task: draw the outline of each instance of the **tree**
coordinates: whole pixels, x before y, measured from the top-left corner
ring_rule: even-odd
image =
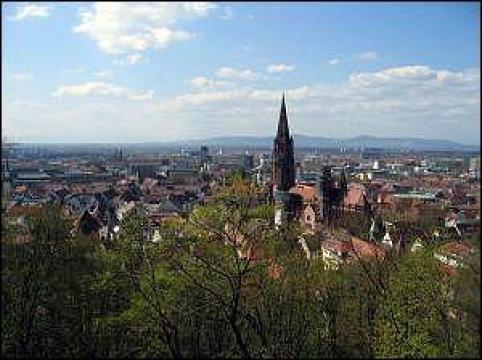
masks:
[[[449,306],[446,292],[443,287],[443,278],[437,262],[434,258],[431,251],[426,250],[415,253],[403,259],[398,268],[390,274],[389,279],[388,292],[383,300],[377,319],[376,329],[377,337],[375,343],[376,355],[383,357],[443,357],[453,355],[453,340],[451,336],[451,331],[448,327],[448,320]]]
[[[80,242],[70,236],[69,225],[55,208],[45,208],[41,215],[28,218],[28,224],[31,240],[25,243],[10,242],[8,235],[2,245],[2,327],[9,330],[2,332],[2,354],[10,356],[75,356],[87,354],[91,333],[89,303],[88,279],[90,272],[94,270],[88,254],[91,250],[89,244]]]

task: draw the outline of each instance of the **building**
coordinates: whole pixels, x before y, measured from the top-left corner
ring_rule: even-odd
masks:
[[[278,125],[277,134],[274,140],[273,152],[272,185],[272,193],[275,204],[275,225],[278,227],[283,223],[294,218],[297,206],[295,205],[302,202],[301,198],[298,194],[289,192],[291,188],[295,185],[295,173],[294,148],[293,139],[289,132],[286,110],[285,98],[283,93],[280,115]]]
[[[474,179],[480,180],[480,157],[475,157],[470,159],[469,168],[469,174],[471,178],[476,178]]]
[[[475,252],[475,249],[470,244],[455,241],[451,241],[440,246],[434,254],[435,258],[447,266],[450,266],[454,268],[460,268],[464,267],[465,263],[469,256]]]
[[[294,148],[293,139],[289,132],[287,115],[286,110],[285,98],[283,93],[283,95],[280,114],[276,138],[274,139],[273,160],[273,173],[272,180],[276,190],[283,191],[289,191],[291,187],[295,185],[295,173]]]

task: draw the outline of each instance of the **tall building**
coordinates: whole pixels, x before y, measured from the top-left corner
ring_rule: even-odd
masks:
[[[287,115],[286,110],[285,98],[283,94],[280,114],[276,138],[274,139],[273,160],[273,183],[275,186],[276,190],[283,191],[289,191],[290,188],[295,185],[295,174],[294,151],[293,139],[289,132]]]
[[[479,157],[475,157],[470,159],[469,168],[469,173],[470,177],[474,178],[478,180],[480,179],[480,155]]]
[[[278,125],[277,134],[274,140],[273,157],[272,181],[273,187],[273,196],[275,204],[275,217],[274,221],[277,228],[284,223],[286,223],[295,217],[295,214],[299,195],[291,193],[289,191],[295,184],[295,169],[293,145],[293,138],[289,135],[288,121],[286,111],[285,97],[283,93],[280,115]]]

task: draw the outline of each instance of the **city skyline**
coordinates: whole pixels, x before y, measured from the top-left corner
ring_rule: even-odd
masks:
[[[173,3],[124,4],[118,3],[4,3],[2,7],[2,104],[3,130],[10,136],[29,142],[163,142],[229,136],[272,136],[282,91],[286,93],[291,131],[296,134],[340,138],[364,135],[445,139],[472,145],[480,145],[480,21],[478,4],[283,4]]]

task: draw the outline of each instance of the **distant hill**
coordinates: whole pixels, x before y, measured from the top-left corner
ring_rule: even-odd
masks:
[[[359,150],[362,148],[373,148],[394,151],[437,151],[480,152],[480,146],[463,144],[447,140],[415,138],[394,138],[370,136],[366,135],[350,138],[335,138],[317,137],[294,134],[294,142],[296,148],[336,149],[343,147],[347,150]],[[231,148],[242,149],[247,148],[270,149],[273,145],[273,137],[235,136],[228,137],[217,137],[205,139],[187,140],[171,142],[149,142],[127,143],[81,143],[73,144],[65,143],[35,144],[31,143],[17,144],[23,147],[32,148],[67,148],[71,150],[88,148],[93,151],[100,149],[108,150],[114,148],[135,149],[141,151],[148,151],[160,149],[198,148],[203,145],[214,148],[223,148],[227,149]]]
[[[390,150],[431,151],[475,151],[480,150],[480,147],[473,145],[467,145],[447,140],[415,138],[392,138],[371,136],[365,135],[352,138],[337,139],[337,138],[314,137],[303,135],[294,135],[294,139],[295,147],[329,149],[336,149],[342,147],[349,149],[370,148],[378,148]],[[164,145],[191,147],[197,147],[203,145],[228,148],[232,147],[269,148],[273,146],[273,137],[265,137],[234,136],[232,137],[222,137],[210,138],[202,140],[189,140],[176,142],[164,143]]]

